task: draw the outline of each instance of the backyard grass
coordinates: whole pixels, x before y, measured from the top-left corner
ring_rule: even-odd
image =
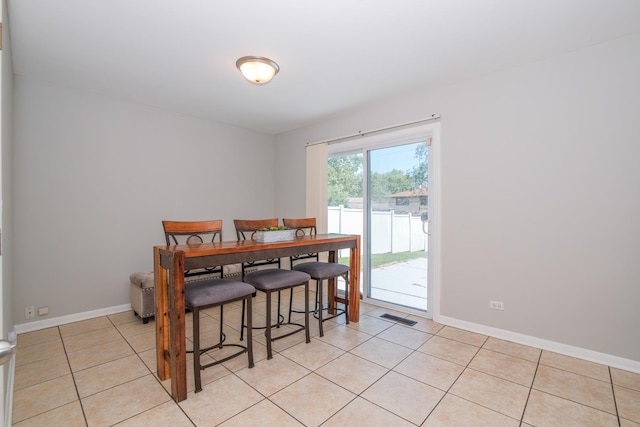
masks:
[[[402,262],[414,259],[423,258],[427,259],[427,252],[423,251],[418,251],[414,252],[387,253],[381,254],[373,254],[371,257],[371,268],[375,268],[399,262]],[[343,264],[349,264],[349,257],[340,257],[339,262]]]

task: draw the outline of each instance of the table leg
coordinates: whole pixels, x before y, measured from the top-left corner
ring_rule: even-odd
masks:
[[[348,316],[350,322],[359,322],[360,300],[360,236],[357,236],[356,245],[350,250],[349,295],[349,312]]]
[[[156,348],[157,372],[159,379],[163,381],[171,377],[170,367],[168,362],[165,358],[165,354],[169,352],[169,341],[168,318],[169,307],[168,304],[168,289],[167,270],[162,267],[161,263],[160,248],[154,247],[154,267],[155,299]]]
[[[158,251],[158,265],[159,269],[155,270],[156,284],[161,286],[156,289],[156,320],[157,324],[156,331],[158,376],[162,381],[171,378],[171,393],[173,398],[177,403],[187,398],[186,379],[186,353],[184,283],[184,252],[180,251],[172,252],[168,251],[164,253]],[[163,256],[167,261],[168,272],[163,266]]]

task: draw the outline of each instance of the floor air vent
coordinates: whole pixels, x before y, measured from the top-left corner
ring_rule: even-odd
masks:
[[[404,318],[386,313],[383,314],[379,317],[390,320],[409,326],[413,326],[418,322]]]

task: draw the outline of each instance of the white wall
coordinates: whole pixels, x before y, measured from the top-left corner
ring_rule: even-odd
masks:
[[[15,222],[14,308],[16,324],[26,323],[23,316],[25,306],[49,306],[51,318],[116,306],[129,303],[128,277],[133,271],[152,271],[152,246],[165,243],[160,220],[224,219],[224,238],[235,239],[232,220],[237,217],[253,218],[275,215],[274,137],[260,134],[148,107],[125,103],[16,76],[15,83],[15,145],[14,150]]]
[[[277,137],[278,188],[289,188],[288,193],[278,192],[278,214],[304,213],[304,143],[422,118],[434,113],[441,114],[441,178],[442,188],[441,315],[447,317],[629,359],[640,362],[640,340],[638,336],[640,292],[640,190],[640,127],[637,122],[640,114],[640,35],[635,35],[437,90],[406,94],[325,122]],[[489,299],[505,302],[504,312],[488,310]]]

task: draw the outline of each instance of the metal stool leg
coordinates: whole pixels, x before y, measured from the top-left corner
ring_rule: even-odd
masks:
[[[249,368],[253,368],[254,366],[253,354],[252,337],[252,297],[250,294],[246,300],[247,302],[247,346],[248,360]]]
[[[316,301],[317,309],[319,324],[319,329],[320,337],[324,337],[323,326],[323,287],[322,280],[316,280],[316,288],[318,291],[316,295]]]
[[[310,343],[309,317],[309,286],[308,281],[306,281],[304,287],[305,285],[305,314],[304,312],[305,320],[306,342],[306,343]]]
[[[219,344],[220,342],[219,348],[223,347],[222,343],[225,341],[226,337],[224,333],[223,332],[223,318],[224,306],[220,304],[220,322],[219,329],[220,327],[219,334]]]
[[[265,334],[267,345],[267,360],[272,359],[272,354],[271,331],[271,292],[267,290],[266,295],[266,327]]]
[[[242,302],[241,321],[240,341],[243,341],[245,324],[244,321],[245,311],[246,303],[247,299],[243,299]]]
[[[293,311],[292,308],[293,298],[294,288],[291,288],[289,294],[290,292],[289,299],[289,304],[288,319],[288,323],[291,323],[291,316]]]
[[[195,389],[196,393],[202,391],[201,381],[201,377],[200,370],[201,372],[200,359],[200,343],[199,320],[199,308],[197,307],[192,308],[193,320],[193,355],[194,359]]]

